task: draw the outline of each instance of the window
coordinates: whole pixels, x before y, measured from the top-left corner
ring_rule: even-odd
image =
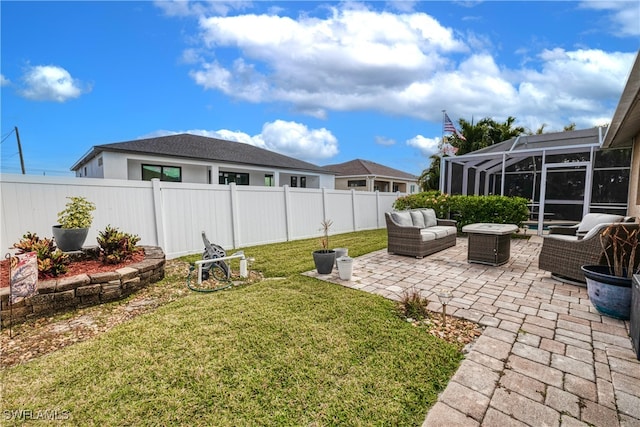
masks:
[[[302,176],[304,177],[300,177],[300,187],[302,188],[306,188],[306,177]]]
[[[99,167],[103,165],[103,158],[101,157],[99,157],[97,161],[97,163]]]
[[[395,183],[393,185],[393,192],[397,192],[401,190],[399,190],[399,185]]]
[[[219,184],[226,185],[232,182],[236,183],[236,185],[249,185],[249,173],[243,173],[229,172],[219,171]]]
[[[272,174],[265,174],[265,178],[264,185],[270,187],[275,185],[274,175]]]
[[[290,182],[290,186],[293,187],[297,187],[297,177],[295,176],[291,176]]]
[[[142,164],[142,180],[148,181],[154,178],[158,178],[162,181],[175,182],[181,182],[181,168],[172,166],[150,165]]]
[[[348,180],[348,187],[366,187],[366,180]]]
[[[415,193],[416,191],[416,186],[412,184],[411,186],[410,184],[410,191],[411,193]]]

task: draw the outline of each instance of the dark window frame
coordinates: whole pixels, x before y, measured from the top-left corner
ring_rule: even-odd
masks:
[[[149,181],[154,178],[160,179],[160,181],[173,182],[182,182],[182,168],[179,166],[171,166],[152,164],[147,164],[143,163],[141,166],[142,180]],[[147,168],[157,168],[160,170],[156,172],[157,176],[147,178],[148,174],[145,173],[145,171],[152,172]],[[172,178],[171,174],[165,173],[165,169],[177,170],[178,174],[177,178]]]
[[[221,185],[227,185],[233,182],[237,185],[250,185],[250,174],[242,172],[234,172],[224,171],[220,170],[219,173],[219,178],[218,183]]]

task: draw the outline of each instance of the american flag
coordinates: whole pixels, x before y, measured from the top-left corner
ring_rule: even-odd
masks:
[[[458,131],[453,123],[447,114],[448,113],[444,113],[444,131],[453,133],[458,137],[463,140],[467,139]]]

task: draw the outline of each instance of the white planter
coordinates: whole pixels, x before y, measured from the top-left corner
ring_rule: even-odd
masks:
[[[343,256],[336,259],[339,276],[341,280],[351,280],[353,272],[353,258],[347,256]]]
[[[348,248],[334,248],[333,250],[335,251],[336,255],[336,268],[337,266],[337,259],[344,256],[348,256]]]

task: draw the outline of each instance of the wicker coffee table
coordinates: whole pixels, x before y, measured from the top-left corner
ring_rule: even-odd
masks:
[[[487,264],[495,266],[506,263],[510,257],[510,247],[511,233],[518,231],[518,226],[511,224],[476,223],[467,225],[462,228],[462,232],[468,234],[468,262]]]

